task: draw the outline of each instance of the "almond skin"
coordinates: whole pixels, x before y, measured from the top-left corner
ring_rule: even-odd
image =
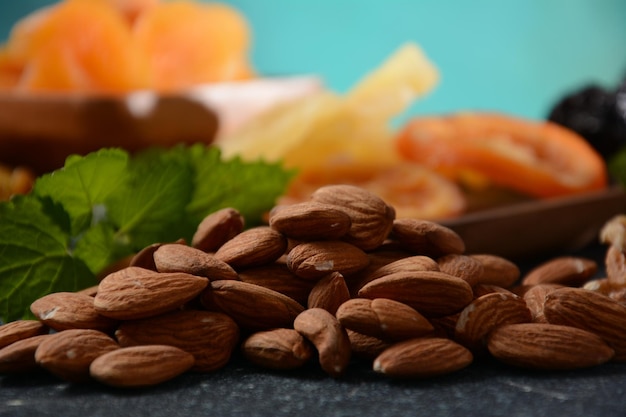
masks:
[[[451,229],[437,223],[431,221],[416,219],[404,218],[395,220],[390,234],[390,238],[396,241],[404,248],[418,255],[422,255],[431,257],[435,259],[448,254],[462,254],[465,250],[465,244],[461,237]]]
[[[11,344],[0,349],[0,374],[23,373],[32,372],[41,369],[35,359],[35,353],[41,342],[50,336],[50,334],[42,334],[33,336],[16,341]]]
[[[272,263],[285,253],[287,246],[287,238],[280,233],[267,226],[259,226],[242,232],[226,242],[215,252],[215,257],[220,260],[230,265],[236,270]]]
[[[293,369],[301,367],[310,360],[313,354],[313,349],[309,342],[298,332],[293,329],[282,328],[263,331],[254,333],[247,338],[242,345],[242,351],[244,356],[251,362],[264,368],[273,369]]]
[[[488,340],[488,348],[491,354],[500,361],[516,366],[532,369],[565,370],[584,368],[602,364],[612,359],[614,352],[600,337],[591,332],[573,327],[546,323],[522,323],[501,326],[491,333]]]
[[[202,372],[210,372],[221,368],[226,365],[239,340],[239,329],[236,323],[228,316],[222,313],[196,310],[183,310],[145,319],[123,322],[114,334],[122,347],[142,345],[167,345],[177,347],[193,355],[196,360],[192,370]]]
[[[295,317],[303,311],[304,307],[292,299],[278,292],[260,286],[239,281],[227,280],[213,282],[201,296],[201,302],[207,309],[222,312],[233,318],[238,325],[246,329],[265,330],[273,328],[290,327]]]
[[[385,341],[381,339],[354,331],[350,329],[346,329],[351,346],[352,354],[356,357],[372,361],[386,349],[391,346],[393,342]]]
[[[452,373],[469,366],[473,362],[473,357],[470,351],[452,340],[443,338],[416,338],[397,343],[386,349],[374,360],[373,367],[374,371],[395,378],[425,378]]]
[[[531,313],[524,299],[512,293],[490,293],[477,298],[462,310],[456,322],[455,329],[455,340],[469,349],[476,355],[486,353],[486,338],[491,331],[505,324],[526,323],[531,321]]]
[[[576,287],[582,285],[591,278],[592,278],[597,271],[598,267],[597,263],[593,260],[581,257],[565,256],[552,259],[541,264],[530,271],[526,274],[522,281],[522,285],[553,284],[557,284]]]
[[[336,240],[346,235],[350,229],[351,225],[351,219],[348,214],[332,205],[313,202],[304,202],[285,206],[278,206],[270,211],[269,220],[269,226],[278,231],[289,238],[308,241],[315,240]]]
[[[434,329],[430,322],[414,309],[402,303],[392,300],[380,298],[372,300],[355,298],[345,302],[337,311],[336,317],[344,327],[360,333],[381,339],[399,341],[422,336],[432,333]]]
[[[365,285],[358,293],[359,297],[372,299],[377,298],[386,298],[401,302],[408,305],[427,317],[434,316],[443,316],[455,313],[461,310],[473,300],[473,294],[471,286],[460,278],[438,271],[418,271],[411,273],[395,273],[375,280]]]
[[[117,342],[107,335],[97,330],[83,329],[70,329],[50,335],[40,343],[35,353],[35,360],[42,367],[61,378],[71,382],[80,382],[89,380],[89,367],[92,361],[103,354],[120,348]]]
[[[333,272],[338,272],[345,276],[358,271],[366,267],[369,263],[369,259],[365,252],[352,244],[340,241],[317,241],[313,242],[304,242],[294,247],[288,254],[286,259],[287,265],[297,276],[303,279],[313,280],[317,280]]]
[[[94,307],[99,314],[116,319],[129,320],[144,318],[154,316],[174,310],[197,296],[207,287],[209,280],[204,277],[200,277],[184,273],[160,273],[139,268],[128,270],[128,268],[108,275],[100,282],[97,295],[94,300]]]
[[[471,287],[479,283],[483,274],[484,270],[483,264],[478,260],[469,256],[460,254],[448,254],[437,259],[439,270],[446,273],[460,278],[467,282]]]
[[[317,282],[300,279],[283,263],[273,263],[271,264],[245,269],[239,272],[239,276],[241,281],[262,286],[281,293],[297,301],[299,304],[306,305],[311,290]]]
[[[530,310],[533,322],[546,323],[547,321],[544,314],[544,308],[546,297],[549,293],[564,286],[557,284],[539,284],[531,287],[524,291],[523,297],[529,310]]]
[[[49,332],[48,328],[43,322],[36,320],[29,320],[25,319],[23,320],[18,320],[4,324],[0,326],[0,349],[20,340],[39,335],[45,334]]]
[[[563,287],[547,294],[544,305],[544,313],[546,320],[550,323],[570,326],[582,329],[597,334],[616,352],[613,361],[626,362],[626,339],[625,335],[626,323],[626,306],[622,305],[617,301],[609,297],[596,292],[578,288]]]
[[[121,348],[107,353],[100,356],[92,362],[89,368],[90,374],[93,378],[107,385],[118,387],[141,387],[152,386],[174,378],[190,369],[194,363],[193,355],[173,346],[161,345],[147,345]]]
[[[205,252],[214,252],[220,248],[224,243],[233,238],[244,230],[245,220],[239,211],[233,208],[228,207],[216,211],[206,216],[199,224],[192,238],[191,246]]]
[[[323,370],[329,375],[333,377],[338,377],[344,374],[350,361],[351,355],[351,345],[346,331],[336,318],[332,314],[325,310],[320,308],[314,308],[305,310],[297,316],[293,323],[293,327],[316,347],[319,357],[319,362]]]
[[[351,226],[343,240],[354,245],[365,251],[375,249],[385,241],[391,230],[395,216],[395,210],[384,202],[380,197],[362,188],[350,185],[329,185],[318,188],[311,196],[311,201],[318,203],[329,204],[346,213],[351,218]]]
[[[488,285],[495,285],[506,289],[511,287],[520,280],[521,272],[518,266],[513,262],[501,256],[490,254],[470,254],[469,256],[481,262],[483,266],[483,272],[478,283]]]
[[[160,246],[153,255],[155,265],[158,272],[183,272],[193,275],[206,277],[212,280],[227,279],[239,279],[236,271],[228,264],[218,259],[212,255],[195,248],[182,244],[166,244]]]
[[[341,304],[350,299],[350,294],[343,275],[338,272],[334,272],[321,279],[312,289],[308,297],[307,304],[307,308],[322,308],[334,315]]]
[[[94,298],[84,294],[69,292],[58,292],[46,295],[33,302],[30,307],[31,312],[43,323],[53,329],[59,331],[76,328],[81,329],[93,329],[107,332],[113,329],[117,325],[118,321],[114,319],[104,316],[98,313],[94,306]]]

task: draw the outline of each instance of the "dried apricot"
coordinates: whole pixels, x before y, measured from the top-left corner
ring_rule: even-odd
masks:
[[[460,180],[469,173],[475,178],[481,178],[492,184],[538,198],[575,194],[605,188],[608,182],[606,164],[600,155],[581,137],[573,131],[550,122],[541,122],[495,113],[461,113],[452,115],[414,118],[397,135],[396,144],[399,151],[406,159],[423,164],[455,179]]]

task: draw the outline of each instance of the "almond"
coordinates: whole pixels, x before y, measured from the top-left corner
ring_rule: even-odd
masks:
[[[360,187],[349,185],[329,185],[318,188],[311,196],[311,201],[331,205],[347,214],[351,220],[350,230],[342,239],[365,251],[375,249],[383,243],[391,230],[395,216],[395,210],[384,202],[380,197]]]
[[[374,360],[373,367],[374,371],[395,378],[425,378],[452,373],[469,366],[473,360],[471,352],[459,344],[449,339],[443,338],[416,338],[397,343],[386,349]]]
[[[128,266],[138,267],[151,270],[156,272],[156,266],[154,260],[154,253],[158,248],[167,243],[155,243],[145,247],[135,254],[131,259]],[[179,239],[173,243],[179,244],[186,245],[185,239]]]
[[[385,340],[393,340],[398,341],[423,336],[431,333],[434,329],[430,322],[414,309],[402,303],[393,300],[380,298],[371,300],[360,298],[355,298],[343,303],[337,311],[336,317],[344,327],[370,336]]]
[[[439,271],[417,271],[410,273],[396,273],[374,280],[363,287],[358,293],[359,297],[374,299],[375,298],[386,298],[401,302],[408,305],[427,317],[434,316],[442,316],[452,314],[461,310],[473,300],[473,294],[471,286],[461,279]]]
[[[286,261],[289,268],[300,278],[312,280],[317,280],[327,275],[332,272],[338,272],[345,276],[365,268],[369,263],[369,259],[363,251],[354,245],[340,241],[316,241],[302,243],[296,246],[288,253]]]
[[[274,328],[291,327],[295,317],[303,311],[304,307],[289,297],[276,291],[253,284],[231,280],[222,280],[211,283],[209,288],[202,293],[201,300],[203,305],[210,310],[220,311],[231,317],[237,324],[246,329],[263,330]]]
[[[369,274],[362,284],[363,285],[378,278],[398,272],[404,272],[425,271],[427,270],[436,271],[440,270],[439,264],[433,259],[426,256],[414,255],[412,256],[408,256],[380,266]]]
[[[381,339],[354,331],[350,329],[346,329],[350,343],[353,356],[373,361],[380,353],[392,345],[393,342],[385,341]]]
[[[242,351],[244,356],[251,362],[262,367],[270,369],[293,369],[301,367],[310,360],[313,354],[313,348],[309,343],[300,333],[293,329],[282,328],[263,331],[254,333],[247,338],[242,345]]]
[[[438,258],[437,263],[439,267],[439,270],[453,276],[459,277],[465,281],[471,286],[473,286],[479,283],[483,274],[484,268],[482,263],[478,260],[469,256],[460,254],[449,254]]]
[[[48,327],[43,323],[37,320],[32,320],[25,319],[21,320],[18,320],[4,324],[0,326],[0,349],[20,340],[48,333],[49,331]]]
[[[42,334],[33,336],[16,341],[11,344],[0,349],[0,374],[19,373],[23,373],[32,372],[41,369],[35,360],[35,353],[40,343],[51,335],[49,334]]]
[[[233,238],[244,230],[245,220],[239,211],[233,208],[228,207],[216,211],[206,216],[199,224],[192,238],[191,246],[206,252],[214,252],[220,248],[224,243]]]
[[[526,323],[531,321],[531,313],[523,298],[511,293],[490,293],[477,298],[464,308],[457,319],[454,334],[455,340],[472,351],[476,355],[487,353],[486,344],[486,339],[490,332],[504,324]]]
[[[573,327],[546,323],[523,323],[505,325],[498,328],[491,333],[488,340],[488,349],[493,356],[504,363],[520,367],[535,369],[568,370],[590,367],[607,362],[613,357],[614,351],[597,335],[588,331]]]
[[[118,321],[99,314],[94,307],[94,298],[84,294],[69,292],[58,292],[46,295],[33,302],[30,307],[31,312],[44,324],[53,329],[59,331],[76,328],[83,329],[93,329],[105,332],[110,331],[117,325]]]
[[[296,317],[293,323],[293,327],[316,347],[319,357],[319,362],[323,370],[329,375],[333,377],[338,377],[344,374],[351,358],[351,348],[349,339],[346,331],[336,318],[332,314],[325,310],[320,308],[306,309]]]
[[[430,221],[417,219],[403,218],[394,220],[393,226],[390,236],[393,240],[397,241],[402,247],[418,255],[428,256],[435,259],[448,254],[462,254],[465,250],[465,244],[462,238],[453,230],[440,224]]]
[[[597,334],[616,352],[613,360],[621,362],[626,361],[626,339],[624,331],[626,327],[626,306],[621,305],[618,301],[596,292],[578,288],[572,288],[564,287],[553,291],[547,294],[544,305],[544,315],[549,323],[571,326]]]
[[[314,202],[305,202],[284,206],[278,206],[271,210],[269,216],[269,225],[273,228],[289,238],[308,241],[315,240],[336,240],[347,234],[351,226],[351,217],[345,212],[332,205]]]
[[[73,382],[89,381],[89,366],[94,359],[103,354],[119,348],[118,344],[109,336],[97,330],[85,329],[71,329],[52,334],[40,343],[35,353],[35,360],[41,366],[62,379]]]
[[[533,285],[550,283],[576,287],[582,285],[592,277],[597,272],[598,266],[594,260],[580,257],[568,256],[562,256],[547,261],[534,268],[526,274],[522,281],[522,285]]]
[[[206,277],[212,280],[229,279],[239,279],[236,271],[227,263],[218,259],[214,256],[195,248],[182,244],[163,244],[155,251],[153,255],[155,265],[158,272],[183,272],[193,275]]]
[[[626,253],[614,246],[610,246],[607,250],[605,257],[605,264],[607,277],[609,281],[615,285],[626,286]]]
[[[547,295],[556,289],[564,287],[562,285],[556,284],[538,284],[529,288],[524,292],[523,297],[529,310],[530,310],[533,322],[545,323],[547,321],[544,315],[544,306]]]
[[[319,280],[317,283],[312,289],[307,300],[307,308],[322,308],[334,315],[341,304],[350,299],[350,294],[343,275],[338,272],[334,272]]]
[[[123,322],[114,334],[122,347],[141,345],[167,345],[177,347],[193,355],[196,360],[192,370],[203,372],[210,372],[223,367],[228,362],[239,339],[239,329],[236,323],[228,316],[222,313],[196,310],[187,310],[168,313],[159,316],[143,319]]]
[[[107,353],[100,356],[92,362],[89,369],[91,377],[105,384],[116,387],[143,387],[155,385],[174,378],[190,369],[194,363],[193,355],[173,346],[159,345],[147,345],[121,348]]]
[[[239,272],[239,276],[241,281],[261,286],[281,293],[297,301],[299,304],[306,305],[311,289],[315,286],[316,282],[300,279],[283,263],[273,263],[266,265],[245,269]]]
[[[472,287],[473,293],[475,298],[491,293],[498,292],[496,293],[514,294],[512,291],[493,284],[482,284],[478,283]]]
[[[483,266],[483,273],[480,278],[479,283],[489,285],[495,285],[506,289],[511,287],[520,280],[521,273],[520,268],[513,262],[501,256],[490,254],[470,254],[469,256],[481,262]]]
[[[220,260],[227,263],[237,270],[240,269],[272,263],[285,253],[287,246],[287,240],[285,236],[267,226],[259,226],[242,232],[226,242],[215,252],[215,257]]]
[[[140,268],[132,267],[108,275],[100,282],[98,292],[94,300],[95,309],[99,314],[116,319],[129,320],[149,317],[171,311],[196,297],[207,287],[209,279],[184,273],[160,273]]]

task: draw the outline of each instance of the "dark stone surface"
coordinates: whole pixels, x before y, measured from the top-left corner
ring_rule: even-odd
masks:
[[[331,379],[315,366],[293,372],[274,373],[259,369],[237,360],[225,368],[212,374],[187,374],[156,387],[132,390],[115,389],[92,383],[78,385],[65,383],[48,374],[0,378],[0,416],[108,417],[129,416],[163,417],[186,416],[305,416],[397,416],[420,415],[432,417],[455,416],[501,416],[506,417],[529,416],[626,416],[626,364],[608,364],[583,370],[560,372],[534,372],[517,369],[489,361],[475,364],[454,374],[422,381],[395,381],[374,373],[364,363],[354,363],[342,379]]]
[[[335,379],[328,376],[314,363],[301,370],[286,372],[271,372],[255,367],[236,357],[227,367],[211,374],[187,374],[155,387],[130,390],[114,389],[97,383],[69,384],[47,374],[0,377],[0,417],[43,416],[58,417],[136,417],[255,416],[285,416],[336,417],[343,416],[376,417],[417,415],[429,417],[473,416],[532,417],[563,417],[626,416],[626,364],[611,363],[583,370],[554,372],[528,371],[507,366],[492,360],[481,360],[456,373],[427,380],[395,381],[373,372],[368,364],[355,359],[344,377]],[[601,267],[605,248],[594,246],[576,254],[596,259]],[[536,260],[520,267],[527,270],[543,260]]]

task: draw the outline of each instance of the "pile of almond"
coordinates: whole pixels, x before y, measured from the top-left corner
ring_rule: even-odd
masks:
[[[225,366],[236,352],[257,366],[279,370],[296,369],[314,360],[331,377],[341,377],[353,361],[368,361],[376,372],[397,378],[423,378],[455,372],[488,355],[510,365],[536,369],[576,369],[614,361],[626,362],[626,222],[620,217],[607,223],[600,236],[607,245],[606,278],[595,278],[599,266],[591,259],[561,256],[538,266],[523,276],[515,263],[495,255],[466,253],[463,240],[452,230],[431,221],[396,218],[394,208],[364,189],[341,184],[316,189],[308,202],[276,207],[268,215],[268,225],[246,229],[240,212],[229,207],[208,215],[199,226],[191,242],[157,243],[136,254],[127,266],[106,275],[96,287],[79,292],[52,293],[37,300],[30,307],[37,320],[20,320],[0,326],[0,373],[26,372],[42,368],[70,382],[94,379],[113,386],[130,387],[155,385],[186,372],[212,372]]]

